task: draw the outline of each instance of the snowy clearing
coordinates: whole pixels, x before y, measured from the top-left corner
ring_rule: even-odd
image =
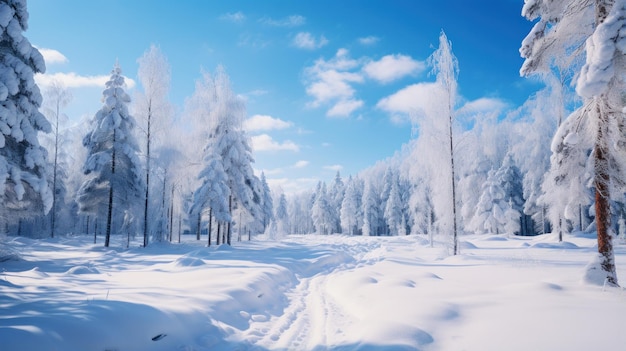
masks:
[[[40,240],[10,238],[0,249],[6,261],[0,263],[0,338],[3,350],[127,351],[148,350],[553,350],[617,349],[626,343],[626,334],[621,331],[626,320],[626,290],[581,284],[585,266],[596,253],[595,238],[580,234],[558,244],[552,234],[532,238],[484,235],[463,237],[461,256],[450,256],[443,247],[431,248],[423,237],[290,236],[279,242],[258,240],[208,248],[190,238],[182,244],[155,244],[147,248],[121,249],[122,240],[114,241],[117,247],[103,248],[87,236]],[[616,247],[617,272],[622,283],[626,282],[626,247],[620,243]]]

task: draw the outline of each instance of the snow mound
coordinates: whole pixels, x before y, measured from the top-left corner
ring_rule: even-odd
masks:
[[[205,262],[201,259],[194,257],[183,256],[178,258],[173,262],[173,266],[180,267],[196,267],[200,266],[205,265]]]
[[[507,241],[509,240],[506,236],[502,235],[492,235],[494,236],[490,236],[483,239],[483,241],[499,241],[497,242]]]
[[[460,243],[460,247],[463,249],[478,249],[476,248],[478,247],[471,242],[467,241],[463,241],[461,242]]]
[[[532,245],[533,248],[550,249],[578,249],[579,247],[575,244],[570,242],[564,241],[562,242],[558,243],[552,243],[542,242],[536,243]]]
[[[93,267],[79,266],[74,266],[65,272],[65,275],[73,275],[92,274],[100,274],[99,270]]]
[[[14,249],[10,247],[10,246],[3,243],[0,243],[0,262],[14,261],[18,261],[22,260],[18,252]]]
[[[47,273],[40,270],[39,267],[36,267],[32,269],[21,273],[22,276],[32,278],[45,278],[50,276]]]
[[[600,254],[598,254],[593,256],[592,260],[589,262],[585,268],[584,275],[582,279],[582,282],[587,284],[599,286],[603,286],[607,285],[608,281],[607,272],[603,270],[601,264],[602,258]]]

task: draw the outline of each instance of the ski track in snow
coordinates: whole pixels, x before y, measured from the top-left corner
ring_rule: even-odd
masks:
[[[351,324],[351,318],[333,299],[326,290],[328,275],[353,268],[358,265],[362,266],[377,261],[381,257],[375,258],[377,250],[381,248],[381,243],[376,240],[360,246],[348,245],[339,245],[333,248],[339,252],[345,252],[352,256],[351,260],[331,269],[327,269],[311,277],[298,277],[300,284],[287,294],[290,303],[282,315],[275,317],[268,321],[258,322],[251,325],[248,341],[265,348],[271,348],[305,350],[323,349],[328,346],[332,346],[336,338],[343,334],[343,326]],[[374,257],[363,261],[363,258],[368,255]]]

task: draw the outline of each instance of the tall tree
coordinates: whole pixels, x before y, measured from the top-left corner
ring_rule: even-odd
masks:
[[[65,172],[62,161],[60,157],[62,152],[62,133],[61,129],[68,117],[63,113],[63,109],[68,105],[72,98],[71,94],[64,85],[57,81],[53,81],[48,87],[45,92],[45,98],[44,105],[46,106],[45,111],[48,118],[52,123],[52,133],[53,139],[51,147],[53,160],[52,167],[52,191],[53,199],[51,213],[51,221],[50,236],[54,237],[57,225],[58,209],[59,197],[62,202],[64,197],[58,195],[64,195],[65,189],[63,181]]]
[[[83,138],[83,145],[88,149],[88,155],[83,168],[83,172],[91,177],[83,183],[77,194],[77,201],[79,205],[79,211],[83,213],[94,213],[103,212],[102,204],[106,204],[106,228],[105,247],[109,246],[112,228],[114,203],[127,210],[132,210],[137,206],[144,186],[140,161],[138,157],[139,149],[133,133],[135,121],[128,111],[129,96],[124,90],[125,84],[121,69],[117,63],[112,70],[111,76],[103,92],[103,107],[95,114],[93,122],[93,129]]]
[[[289,223],[288,206],[286,197],[284,193],[280,193],[278,204],[275,213],[275,219],[277,223],[277,232],[278,236],[283,236],[281,235],[287,234]]]
[[[260,180],[261,186],[262,196],[262,202],[261,200],[262,208],[261,214],[262,218],[262,226],[264,231],[271,221],[274,220],[274,207],[270,189],[265,176],[264,172],[262,172]]]
[[[136,105],[136,114],[142,123],[141,126],[145,136],[145,197],[143,221],[143,241],[144,247],[148,245],[149,231],[150,177],[152,170],[152,164],[154,143],[158,140],[158,136],[165,130],[167,120],[172,112],[168,98],[171,76],[169,63],[158,47],[152,44],[150,49],[145,52],[142,57],[137,60],[139,64],[138,73],[139,82],[143,88],[143,93],[138,94]]]
[[[227,184],[230,191],[228,200],[231,219],[234,206],[240,206],[250,214],[252,218],[260,219],[261,187],[259,179],[255,176],[252,168],[253,158],[249,138],[243,128],[243,123],[246,113],[244,101],[232,91],[230,80],[223,67],[219,66],[214,77],[207,73],[203,73],[203,79],[197,83],[193,99],[198,116],[194,118],[203,119],[206,130],[200,135],[206,139],[206,149],[211,151],[222,163],[224,171],[227,177]],[[231,221],[227,221],[226,226],[226,240],[230,245],[231,229]]]
[[[363,195],[360,188],[360,179],[350,177],[347,182],[344,196],[340,212],[340,216],[343,233],[350,235],[355,235],[361,226],[362,210],[362,206],[361,202]]]
[[[0,191],[1,211],[0,216],[5,223],[17,222],[19,218],[40,215],[48,212],[52,205],[52,198],[47,179],[47,158],[45,149],[40,146],[37,136],[39,132],[50,133],[51,125],[38,110],[43,101],[38,87],[34,81],[34,73],[45,73],[45,65],[42,55],[22,34],[27,28],[28,14],[26,0],[13,0],[0,3],[0,46],[2,54],[0,56]]]
[[[527,0],[521,13],[530,20],[540,19],[523,42],[520,51],[525,60],[521,70],[521,75],[528,75],[541,68],[541,62],[553,59],[555,46],[559,50],[570,50],[572,42],[585,42],[586,62],[582,68],[576,86],[576,91],[584,100],[584,106],[579,109],[578,119],[587,119],[588,130],[572,129],[574,123],[570,124],[567,134],[560,132],[562,145],[572,148],[586,147],[586,141],[590,141],[593,148],[591,155],[591,169],[595,191],[595,212],[599,254],[596,263],[589,266],[589,271],[601,272],[603,281],[614,286],[618,285],[613,254],[610,199],[622,196],[626,187],[624,170],[626,147],[623,105],[623,92],[626,87],[624,79],[626,42],[622,33],[626,20],[626,0],[574,0],[559,2],[543,0]],[[569,158],[564,158],[562,162],[567,163]],[[544,38],[552,38],[551,42]]]

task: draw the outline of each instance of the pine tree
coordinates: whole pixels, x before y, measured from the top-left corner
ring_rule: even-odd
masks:
[[[2,48],[0,58],[0,181],[1,211],[0,216],[6,224],[18,222],[20,218],[41,215],[50,211],[53,200],[47,179],[48,163],[45,149],[39,145],[38,132],[50,133],[51,125],[39,111],[42,102],[42,97],[38,88],[34,81],[34,73],[45,73],[45,64],[42,56],[22,34],[27,28],[28,14],[26,0],[13,0],[0,3],[0,47]]]
[[[340,217],[343,233],[350,235],[356,235],[361,227],[360,223],[362,216],[362,207],[361,200],[363,195],[360,191],[359,182],[361,181],[357,178],[352,178],[350,177],[347,182],[346,186],[345,195],[342,202],[340,213]]]
[[[279,198],[278,205],[276,208],[275,219],[277,223],[277,227],[278,235],[283,235],[287,233],[289,226],[289,217],[287,208],[288,206],[285,194],[281,193]]]
[[[529,75],[548,66],[544,62],[549,62],[560,53],[566,54],[583,42],[587,61],[580,71],[575,91],[584,99],[584,106],[577,112],[578,120],[588,120],[587,130],[572,127],[574,123],[562,126],[557,135],[562,136],[553,145],[552,151],[582,149],[589,141],[593,147],[590,164],[595,192],[595,209],[599,259],[588,269],[602,272],[604,282],[614,286],[618,285],[613,253],[610,199],[624,195],[626,174],[624,169],[626,149],[625,130],[623,107],[623,95],[626,85],[623,75],[626,65],[626,41],[620,33],[626,24],[626,0],[574,0],[559,2],[544,0],[528,0],[522,10],[522,14],[530,20],[540,19],[523,42],[520,51],[525,60],[521,70],[521,75]],[[565,152],[554,167],[562,167],[570,161]],[[568,127],[567,134],[562,130]]]
[[[139,149],[133,133],[135,121],[128,111],[128,105],[130,98],[124,90],[125,83],[119,66],[116,62],[103,94],[103,106],[96,114],[93,121],[93,130],[84,137],[83,144],[88,149],[88,155],[83,168],[84,175],[92,175],[89,179],[83,183],[77,194],[77,199],[80,213],[101,214],[105,211],[103,207],[106,203],[106,228],[105,247],[109,247],[110,237],[112,229],[114,204],[126,210],[134,210],[137,205],[144,187],[140,162],[138,156]]]
[[[364,236],[377,236],[381,233],[378,232],[380,220],[379,216],[380,206],[380,200],[375,188],[371,183],[371,181],[365,182],[362,204],[363,220],[362,231]]]
[[[262,219],[262,226],[264,231],[271,221],[274,220],[274,209],[273,200],[271,195],[271,191],[267,182],[264,172],[262,171],[260,181],[261,185],[262,201],[261,200],[262,209],[261,213]]]
[[[388,226],[389,235],[402,235],[404,231],[403,227],[405,224],[403,214],[403,208],[402,201],[399,189],[399,181],[396,177],[392,177],[389,181],[391,182],[391,185],[388,197],[384,211],[384,215]]]

